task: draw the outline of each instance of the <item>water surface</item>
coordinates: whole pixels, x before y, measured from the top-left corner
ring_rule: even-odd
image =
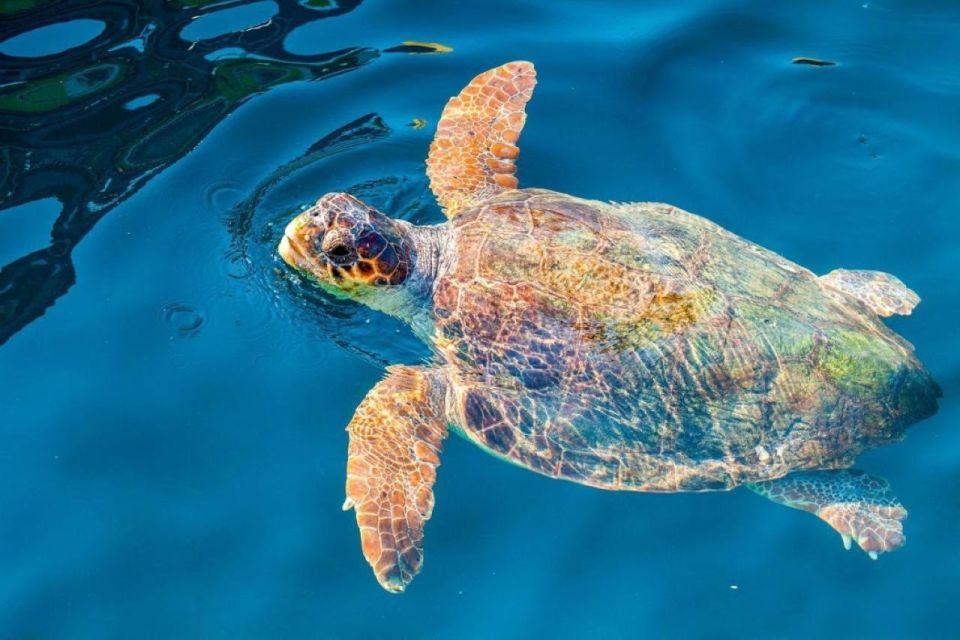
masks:
[[[671,2],[246,2],[55,3],[27,0],[0,8],[0,423],[4,430],[0,500],[0,637],[21,638],[507,637],[952,637],[958,635],[960,484],[958,292],[960,183],[960,10],[948,2],[810,2],[799,4],[690,0]],[[840,266],[894,272],[924,298],[914,315],[889,322],[912,343],[945,390],[941,411],[899,444],[864,455],[861,467],[889,478],[910,512],[907,547],[876,562],[842,549],[838,535],[808,515],[776,506],[747,492],[658,496],[603,492],[544,478],[497,461],[461,440],[448,440],[436,489],[438,506],[427,529],[425,569],[404,596],[390,596],[378,587],[360,553],[353,516],[342,513],[347,421],[387,363],[418,361],[428,353],[400,323],[299,286],[273,254],[283,223],[327,191],[348,189],[391,214],[423,224],[442,220],[424,179],[423,161],[440,109],[474,74],[513,58],[535,61],[540,80],[521,142],[520,183],[601,199],[666,201],[700,214],[821,274]],[[454,51],[435,55],[407,41],[442,43]],[[797,55],[837,62],[826,68],[791,63]],[[42,29],[64,34],[54,49]]]

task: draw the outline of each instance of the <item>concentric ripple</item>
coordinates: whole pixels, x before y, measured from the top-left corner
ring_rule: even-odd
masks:
[[[244,320],[248,331],[277,334],[275,326],[291,327],[290,331],[281,332],[287,341],[281,348],[295,351],[301,339],[327,339],[375,363],[414,362],[429,356],[428,348],[416,339],[405,324],[354,302],[335,299],[307,279],[289,269],[277,255],[277,247],[288,222],[328,191],[347,191],[391,216],[416,222],[437,221],[438,210],[429,191],[420,163],[410,163],[411,145],[422,146],[421,136],[405,130],[395,134],[377,114],[370,114],[345,124],[310,146],[306,152],[276,170],[253,189],[248,197],[226,214],[225,221],[233,239],[229,252],[224,257],[225,270],[245,295],[255,298],[249,306],[262,312],[259,317]],[[224,184],[213,188],[204,196],[207,203],[234,196],[233,188]]]
[[[174,332],[175,336],[183,338],[190,338],[196,336],[199,332],[205,321],[203,313],[189,305],[181,303],[173,303],[165,305],[162,309],[162,318],[169,328]]]

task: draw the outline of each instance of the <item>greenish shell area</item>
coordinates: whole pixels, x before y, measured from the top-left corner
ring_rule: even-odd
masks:
[[[457,371],[458,420],[469,438],[499,455],[543,473],[601,487],[664,491],[723,489],[745,482],[778,477],[798,468],[835,468],[849,465],[862,450],[900,439],[906,426],[935,412],[938,390],[907,344],[860,305],[843,303],[827,293],[814,274],[699,217],[662,204],[611,205],[540,190],[508,192],[451,220],[451,259],[437,278],[434,303],[436,349]]]
[[[855,397],[868,397],[889,386],[900,363],[899,353],[888,343],[858,331],[845,328],[836,328],[829,335],[824,349],[819,358],[819,364],[826,377],[843,391]]]

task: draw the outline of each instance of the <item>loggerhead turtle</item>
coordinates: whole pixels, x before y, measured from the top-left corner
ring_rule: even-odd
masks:
[[[940,390],[915,356],[911,345],[888,329],[877,317],[909,313],[920,299],[896,278],[881,272],[838,270],[821,277],[700,217],[661,203],[610,204],[540,189],[519,189],[514,173],[518,139],[535,82],[534,65],[521,60],[482,73],[446,104],[426,164],[431,188],[449,220],[436,226],[417,226],[388,217],[346,193],[329,193],[290,223],[278,248],[283,260],[330,291],[406,320],[435,349],[433,361],[418,366],[394,365],[360,404],[350,424],[345,509],[355,509],[364,554],[383,588],[401,592],[421,568],[423,528],[434,507],[433,487],[443,441],[450,428],[492,454],[538,473],[605,489],[662,492],[729,490],[742,484],[775,502],[814,513],[839,532],[847,549],[855,542],[872,557],[903,545],[902,522],[907,513],[883,479],[849,468],[863,450],[902,439],[906,427],[935,413]]]

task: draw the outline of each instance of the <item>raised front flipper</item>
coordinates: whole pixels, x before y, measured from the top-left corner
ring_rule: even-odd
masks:
[[[781,479],[748,485],[749,488],[775,502],[815,514],[841,534],[845,548],[849,550],[853,540],[873,559],[877,559],[879,553],[891,551],[905,544],[902,523],[908,512],[890,490],[889,483],[884,479],[856,470],[795,472]]]
[[[354,507],[360,532],[363,553],[381,585],[391,592],[402,592],[420,570],[423,560],[423,526],[431,516],[434,503],[433,488],[443,439],[448,435],[443,410],[445,385],[440,374],[430,368],[395,366],[389,368],[387,377],[373,388],[361,403],[348,427],[349,439],[345,510]]]
[[[503,190],[517,188],[515,160],[520,152],[516,144],[525,122],[524,106],[531,96],[536,82],[536,74],[532,63],[518,60],[487,71],[474,78],[457,96],[450,99],[443,111],[427,160],[427,171],[432,191],[448,217],[452,217],[463,208],[482,201]]]
[[[857,299],[877,314],[884,317],[888,317],[894,314],[909,315],[920,301],[919,296],[893,275],[878,271],[837,269],[821,277],[821,281],[830,288]]]

